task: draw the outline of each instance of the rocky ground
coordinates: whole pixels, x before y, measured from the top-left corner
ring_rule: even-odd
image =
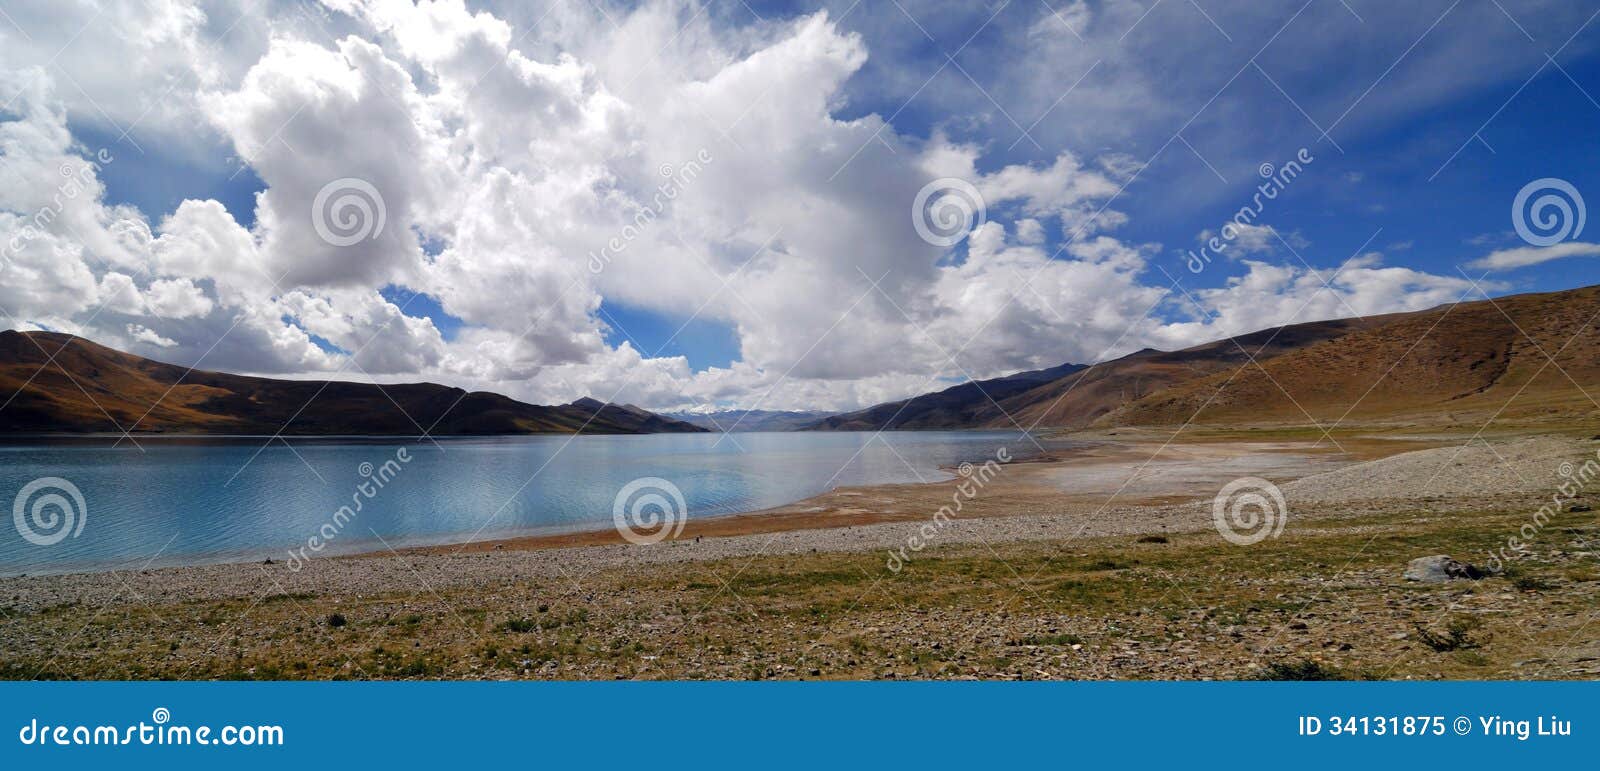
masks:
[[[1043,496],[1038,476],[979,493],[995,511],[1031,510],[1037,513],[955,521],[895,562],[887,556],[926,532],[926,516],[864,525],[682,541],[649,547],[611,546],[529,550],[437,551],[315,561],[298,574],[276,565],[236,565],[0,580],[0,675],[12,678],[1190,678],[1590,678],[1600,672],[1600,526],[1581,493],[1536,530],[1508,571],[1482,580],[1424,584],[1401,580],[1410,559],[1440,553],[1480,564],[1524,527],[1600,443],[1548,437],[1457,444],[1319,472],[1283,485],[1290,513],[1282,534],[1247,545],[1232,544],[1215,529],[1210,501],[1159,505],[1146,498]],[[904,504],[892,491],[867,492],[861,508]]]

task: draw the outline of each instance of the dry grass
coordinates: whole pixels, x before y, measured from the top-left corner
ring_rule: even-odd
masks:
[[[1445,552],[1470,560],[1526,521],[1521,512],[1422,514],[1401,510],[1387,514],[1298,524],[1276,540],[1241,549],[1207,533],[1169,536],[1168,543],[1142,543],[1135,537],[934,549],[918,555],[898,575],[887,572],[878,554],[817,554],[608,570],[570,580],[509,581],[471,588],[346,596],[272,594],[263,598],[145,604],[130,599],[102,607],[71,604],[27,612],[5,607],[0,632],[5,641],[0,675],[10,678],[326,679],[331,678],[1242,678],[1291,676],[1298,671],[1357,678],[1588,678],[1600,673],[1590,621],[1600,609],[1600,572],[1590,554],[1600,547],[1600,529],[1590,513],[1548,528],[1513,576],[1441,585],[1406,584],[1398,578],[1408,559]],[[1459,628],[1470,645],[1430,646]]]

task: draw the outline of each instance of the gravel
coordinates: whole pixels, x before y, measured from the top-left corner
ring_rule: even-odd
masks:
[[[648,546],[594,546],[524,551],[511,550],[454,554],[413,553],[313,560],[295,573],[284,562],[198,566],[147,570],[0,579],[0,600],[23,612],[68,603],[103,605],[160,601],[238,598],[257,601],[275,594],[309,593],[357,596],[417,588],[486,587],[512,579],[549,579],[581,586],[585,577],[603,569],[647,570],[656,565],[763,555],[879,551],[899,550],[931,523],[916,521],[678,541]],[[1407,507],[1420,513],[1509,506],[1535,507],[1559,485],[1561,463],[1594,456],[1594,444],[1563,438],[1536,438],[1412,452],[1310,476],[1282,486],[1294,520],[1356,516]],[[1085,513],[1083,509],[1016,516],[950,521],[928,539],[930,545],[1006,542],[1201,531],[1214,526],[1211,501],[1165,506],[1112,506]]]
[[[1563,468],[1572,472],[1572,466],[1562,464],[1595,457],[1594,445],[1565,438],[1545,436],[1493,443],[1479,439],[1467,445],[1411,452],[1311,476],[1281,486],[1290,501],[1346,501],[1502,495],[1516,493],[1549,494],[1568,479],[1561,474]]]

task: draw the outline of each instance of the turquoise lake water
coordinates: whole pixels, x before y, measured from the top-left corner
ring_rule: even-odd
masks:
[[[611,528],[617,497],[635,480],[656,477],[682,493],[685,518],[725,515],[787,504],[839,486],[948,480],[948,466],[991,459],[1002,446],[1016,459],[1038,451],[1034,441],[1019,432],[835,432],[456,438],[422,441],[383,439],[239,439],[138,438],[141,448],[107,439],[58,439],[0,444],[0,503],[12,515],[0,524],[0,575],[15,575],[289,558],[289,550],[320,542],[315,557],[509,536]],[[655,502],[676,502],[654,482],[635,486],[631,499],[656,495]],[[338,511],[358,500],[360,512],[335,518]]]

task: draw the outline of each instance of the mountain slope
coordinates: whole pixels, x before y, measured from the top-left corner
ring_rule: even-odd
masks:
[[[1241,367],[1199,378],[1125,404],[1100,422],[1110,425],[1197,423],[1381,421],[1438,419],[1480,424],[1488,419],[1517,420],[1591,419],[1600,415],[1600,330],[1595,326],[1600,310],[1600,286],[1560,292],[1513,296],[1453,305],[1389,318],[1384,323]]]
[[[1270,329],[1224,339],[1173,352],[1148,349],[1108,362],[1104,362],[1002,401],[1000,406],[1012,417],[989,421],[988,426],[1010,426],[1012,419],[1024,427],[1084,427],[1125,405],[1176,386],[1248,364],[1253,356],[1258,362],[1382,323],[1394,316],[1357,319],[1314,322]]]
[[[809,430],[869,430],[962,428],[990,424],[1009,428],[1013,427],[996,403],[1046,384],[1083,369],[1083,365],[1065,364],[1049,369],[1024,372],[1001,378],[964,383],[944,390],[900,401],[881,404],[860,411],[828,417],[809,426]]]
[[[1551,293],[1522,295],[1449,305],[1424,311],[1290,325],[1241,335],[1171,352],[1147,350],[1085,368],[1066,364],[1066,373],[1039,383],[1037,372],[962,386],[831,418],[816,425],[816,429],[875,430],[882,428],[1082,428],[1094,426],[1283,423],[1449,419],[1480,423],[1489,418],[1551,421],[1600,417],[1600,333],[1594,324],[1600,309],[1600,286]],[[1033,384],[1024,388],[991,385],[1019,379]]]
[[[495,393],[473,392],[432,384],[377,385],[346,382],[275,380],[182,368],[120,352],[81,338],[57,333],[0,331],[0,399],[0,433],[103,432],[169,432],[215,434],[356,435],[485,435],[542,433],[607,433],[700,432],[701,428],[633,408],[584,400],[565,406],[532,406]]]
[[[832,414],[827,412],[817,411],[730,410],[706,413],[664,413],[667,417],[693,424],[713,431],[752,432],[801,430]]]

